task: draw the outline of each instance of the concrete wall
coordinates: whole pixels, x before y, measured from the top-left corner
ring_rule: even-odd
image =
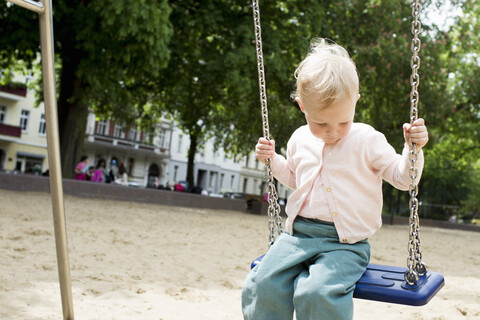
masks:
[[[65,195],[71,195],[84,198],[90,198],[121,201],[131,201],[164,205],[214,209],[232,210],[246,212],[247,208],[245,200],[208,197],[190,193],[141,188],[129,187],[111,184],[97,183],[86,181],[80,181],[69,179],[63,179],[63,191]],[[0,173],[0,188],[15,191],[50,192],[49,181],[48,177],[20,174],[14,174]]]
[[[97,183],[64,179],[63,184],[64,194],[76,196],[84,198],[91,198],[121,201],[131,201],[165,205],[170,206],[179,206],[195,208],[200,208],[230,210],[267,215],[267,203],[259,200],[253,201],[235,199],[208,197],[189,193],[140,188],[128,187],[117,185]],[[0,189],[18,191],[45,192],[49,193],[49,177],[21,174],[14,174],[0,173]],[[480,232],[480,226],[459,224],[442,221],[425,219],[421,219],[420,225],[441,228]],[[408,217],[392,217],[383,215],[383,220],[384,224],[392,224],[408,225]],[[282,216],[284,216],[284,209],[282,206]]]

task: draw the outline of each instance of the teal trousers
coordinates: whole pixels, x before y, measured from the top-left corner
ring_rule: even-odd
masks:
[[[296,320],[349,320],[353,319],[353,293],[355,286],[367,267],[370,257],[370,247],[368,239],[354,244],[340,244],[334,224],[317,220],[297,217],[294,224],[294,236],[284,233],[278,237],[261,262],[249,272],[242,290],[242,311],[245,319],[252,320],[292,320],[295,311]]]

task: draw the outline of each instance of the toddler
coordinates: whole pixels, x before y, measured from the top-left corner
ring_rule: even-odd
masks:
[[[412,125],[404,123],[403,130],[406,142],[402,154],[397,154],[383,134],[366,124],[354,122],[355,106],[360,97],[358,75],[354,63],[345,49],[321,39],[313,44],[310,52],[295,71],[296,85],[295,99],[305,116],[307,124],[297,129],[292,135],[287,145],[287,158],[275,152],[275,142],[263,138],[259,139],[255,149],[258,160],[264,163],[270,157],[273,175],[281,183],[294,190],[288,200],[286,208],[287,216],[285,230],[271,247],[260,264],[251,270],[246,279],[242,293],[242,308],[244,319],[263,320],[273,319],[277,320],[292,319],[295,311],[297,320],[314,319],[337,320],[353,319],[353,293],[356,283],[365,271],[370,259],[370,246],[368,240],[381,226],[382,196],[382,179],[401,190],[408,190],[411,183],[409,154],[411,142],[416,144],[418,154],[416,166],[418,170],[416,181],[420,179],[424,161],[421,149],[428,141],[428,133],[423,119],[416,120]]]

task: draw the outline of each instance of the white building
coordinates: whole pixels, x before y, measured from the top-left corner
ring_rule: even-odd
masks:
[[[22,172],[43,172],[48,169],[47,146],[44,105],[35,106],[35,98],[33,93],[17,84],[17,87],[0,87],[0,170]]]
[[[265,166],[256,159],[254,152],[237,160],[228,156],[223,149],[214,151],[214,145],[213,141],[207,141],[206,145],[199,146],[195,160],[194,177],[195,185],[212,193],[239,193],[262,196],[267,192],[267,178]],[[188,151],[190,141],[188,136],[181,132],[179,128],[173,127],[170,157],[167,173],[167,178],[170,184],[186,180]],[[278,182],[277,189],[279,198],[287,198],[292,191],[279,183]]]
[[[240,178],[241,164],[233,158],[228,156],[223,149],[215,150],[213,141],[209,140],[203,145],[198,146],[197,153],[195,158],[194,175],[195,186],[199,187],[211,193],[238,192]],[[172,133],[172,137],[170,153],[170,160],[167,172],[167,179],[169,184],[171,184],[186,180],[188,160],[188,150],[190,146],[190,139],[179,128],[175,127]]]
[[[268,191],[267,180],[267,175],[265,165],[259,162],[256,158],[254,151],[247,156],[245,156],[242,160],[241,178],[240,187],[241,192],[248,194],[260,195],[264,195]],[[292,191],[278,182],[277,187],[278,198],[287,198]]]
[[[248,155],[242,158],[242,165],[241,174],[240,189],[242,193],[258,195],[263,195],[266,191],[266,173],[264,165],[257,160],[253,152]]]
[[[91,112],[88,117],[84,148],[85,155],[89,156],[90,165],[96,165],[100,159],[105,159],[108,169],[123,162],[126,168],[129,178],[130,183],[140,186],[153,187],[157,184],[166,184],[166,172],[170,155],[170,144],[172,128],[172,122],[164,117],[157,125],[154,133],[150,134],[140,131],[134,126],[129,126],[110,120],[99,119]]]

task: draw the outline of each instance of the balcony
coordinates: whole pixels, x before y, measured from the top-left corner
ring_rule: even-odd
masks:
[[[86,134],[86,143],[105,145],[109,145],[115,148],[129,148],[135,151],[140,152],[154,153],[160,155],[168,156],[169,151],[167,147],[160,148],[152,144],[147,143],[139,141],[135,141],[127,139],[122,138],[96,134],[92,135]]]
[[[0,135],[3,135],[15,137],[21,137],[21,127],[17,126],[14,126],[3,124],[0,123]]]
[[[24,99],[27,95],[27,87],[22,83],[14,83],[16,82],[1,86],[0,87],[0,97],[2,97],[11,100],[18,101]]]

